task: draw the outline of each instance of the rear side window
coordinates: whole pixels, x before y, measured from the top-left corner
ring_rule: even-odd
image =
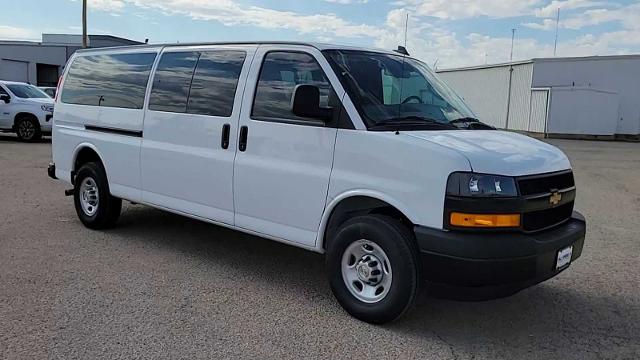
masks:
[[[199,52],[177,52],[175,53],[166,53],[162,55],[155,74],[149,105],[150,110],[182,113],[186,112],[189,92],[194,70],[198,60]]]
[[[272,120],[282,119],[287,120],[305,121],[309,119],[299,117],[293,114],[291,110],[292,96],[297,85],[306,84],[315,85],[320,89],[321,99],[320,103],[321,107],[328,107],[330,103],[330,97],[333,92],[329,83],[321,67],[311,55],[305,53],[289,52],[270,52],[265,56],[262,67],[255,96],[252,117],[259,119]]]
[[[241,51],[208,51],[206,52],[195,52],[165,53],[161,59],[155,77],[150,99],[149,110],[226,117],[231,115],[233,109],[235,95],[239,78],[246,55]]]
[[[153,63],[156,57],[156,53],[139,53],[137,54],[111,54],[84,56],[78,57],[71,65],[64,82],[61,98],[62,103],[86,105],[138,109],[142,109],[147,85]]]
[[[192,83],[188,103],[188,112],[194,114],[229,117],[232,112],[236,90],[239,78],[245,58],[245,53],[238,51],[218,51],[214,52],[203,52],[199,59]]]

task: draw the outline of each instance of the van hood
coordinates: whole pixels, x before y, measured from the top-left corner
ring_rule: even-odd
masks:
[[[564,153],[556,147],[524,135],[510,132],[490,130],[453,130],[451,131],[420,131],[402,132],[406,135],[428,141],[459,152],[467,158],[473,171],[479,173],[513,176],[531,175],[565,170],[571,168],[570,162]]]

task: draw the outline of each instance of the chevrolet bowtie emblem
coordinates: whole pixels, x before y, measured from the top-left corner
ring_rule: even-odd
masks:
[[[549,203],[553,205],[558,205],[562,199],[562,195],[560,193],[556,192],[555,192],[550,196]]]

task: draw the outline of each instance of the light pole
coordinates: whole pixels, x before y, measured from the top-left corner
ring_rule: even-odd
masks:
[[[82,7],[83,5],[82,14],[82,47],[87,49],[88,45],[87,24],[87,0],[83,0]]]
[[[516,28],[512,29],[511,50],[510,55],[510,62],[514,61],[513,60],[514,43]]]

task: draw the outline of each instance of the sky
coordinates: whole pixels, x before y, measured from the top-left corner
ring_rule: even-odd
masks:
[[[154,43],[210,41],[273,40],[313,41],[391,49],[403,44],[406,18],[409,13],[407,48],[412,55],[438,68],[446,68],[506,62],[510,59],[512,30],[516,28],[513,55],[514,60],[554,56],[557,11],[561,8],[557,56],[580,56],[640,53],[640,0],[596,0],[290,0],[89,0],[88,26],[90,34],[109,34]],[[0,17],[0,39],[40,41],[42,33],[81,33],[81,0],[4,0]]]

